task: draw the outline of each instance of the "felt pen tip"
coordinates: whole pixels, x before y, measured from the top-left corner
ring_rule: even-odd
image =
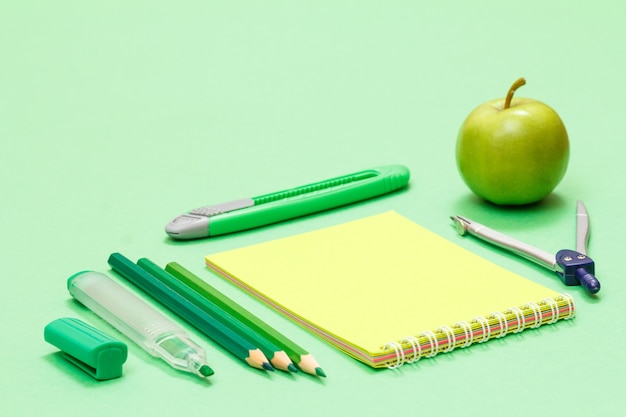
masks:
[[[209,366],[205,365],[204,365],[200,367],[198,371],[201,376],[206,377],[213,375],[214,373],[214,372]]]

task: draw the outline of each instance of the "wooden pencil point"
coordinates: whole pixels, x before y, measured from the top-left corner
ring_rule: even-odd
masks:
[[[263,369],[273,371],[274,369],[266,357],[260,349],[249,350],[249,356],[244,360],[251,366],[259,369]]]
[[[284,351],[278,351],[274,352],[274,356],[270,360],[273,367],[280,370],[290,372],[290,367],[294,367],[294,366],[291,360]]]
[[[300,357],[300,361],[297,364],[299,368],[303,371],[312,375],[321,376],[326,376],[322,369],[317,362],[313,355],[309,354],[305,354]]]

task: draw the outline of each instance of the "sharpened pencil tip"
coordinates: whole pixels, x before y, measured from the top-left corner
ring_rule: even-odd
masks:
[[[322,369],[317,362],[314,357],[310,354],[305,354],[300,357],[300,361],[296,363],[300,370],[312,375],[325,377],[326,376]]]
[[[248,364],[258,369],[263,369],[271,371],[274,371],[274,367],[270,363],[261,350],[257,348],[249,351],[249,357],[245,359]]]
[[[271,359],[269,360],[273,367],[276,369],[287,372],[293,372],[295,368],[292,361],[284,351],[274,351]]]
[[[292,372],[297,373],[298,371],[297,367],[295,365],[291,364],[289,364],[287,368],[290,372]]]

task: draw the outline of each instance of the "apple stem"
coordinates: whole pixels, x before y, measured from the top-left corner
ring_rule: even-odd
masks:
[[[526,84],[526,80],[524,78],[520,78],[514,82],[510,88],[507,95],[505,100],[504,109],[506,109],[510,108],[511,102],[514,94],[517,89],[522,86]]]

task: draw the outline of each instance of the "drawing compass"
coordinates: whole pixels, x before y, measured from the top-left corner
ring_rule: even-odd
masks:
[[[462,216],[452,216],[451,218],[455,223],[457,232],[461,235],[469,234],[536,263],[556,273],[567,286],[581,285],[590,294],[596,294],[600,289],[600,284],[595,275],[594,261],[587,254],[587,246],[589,235],[589,216],[583,203],[578,200],[576,218],[576,250],[564,249],[558,251],[555,255],[517,240],[474,221]]]

